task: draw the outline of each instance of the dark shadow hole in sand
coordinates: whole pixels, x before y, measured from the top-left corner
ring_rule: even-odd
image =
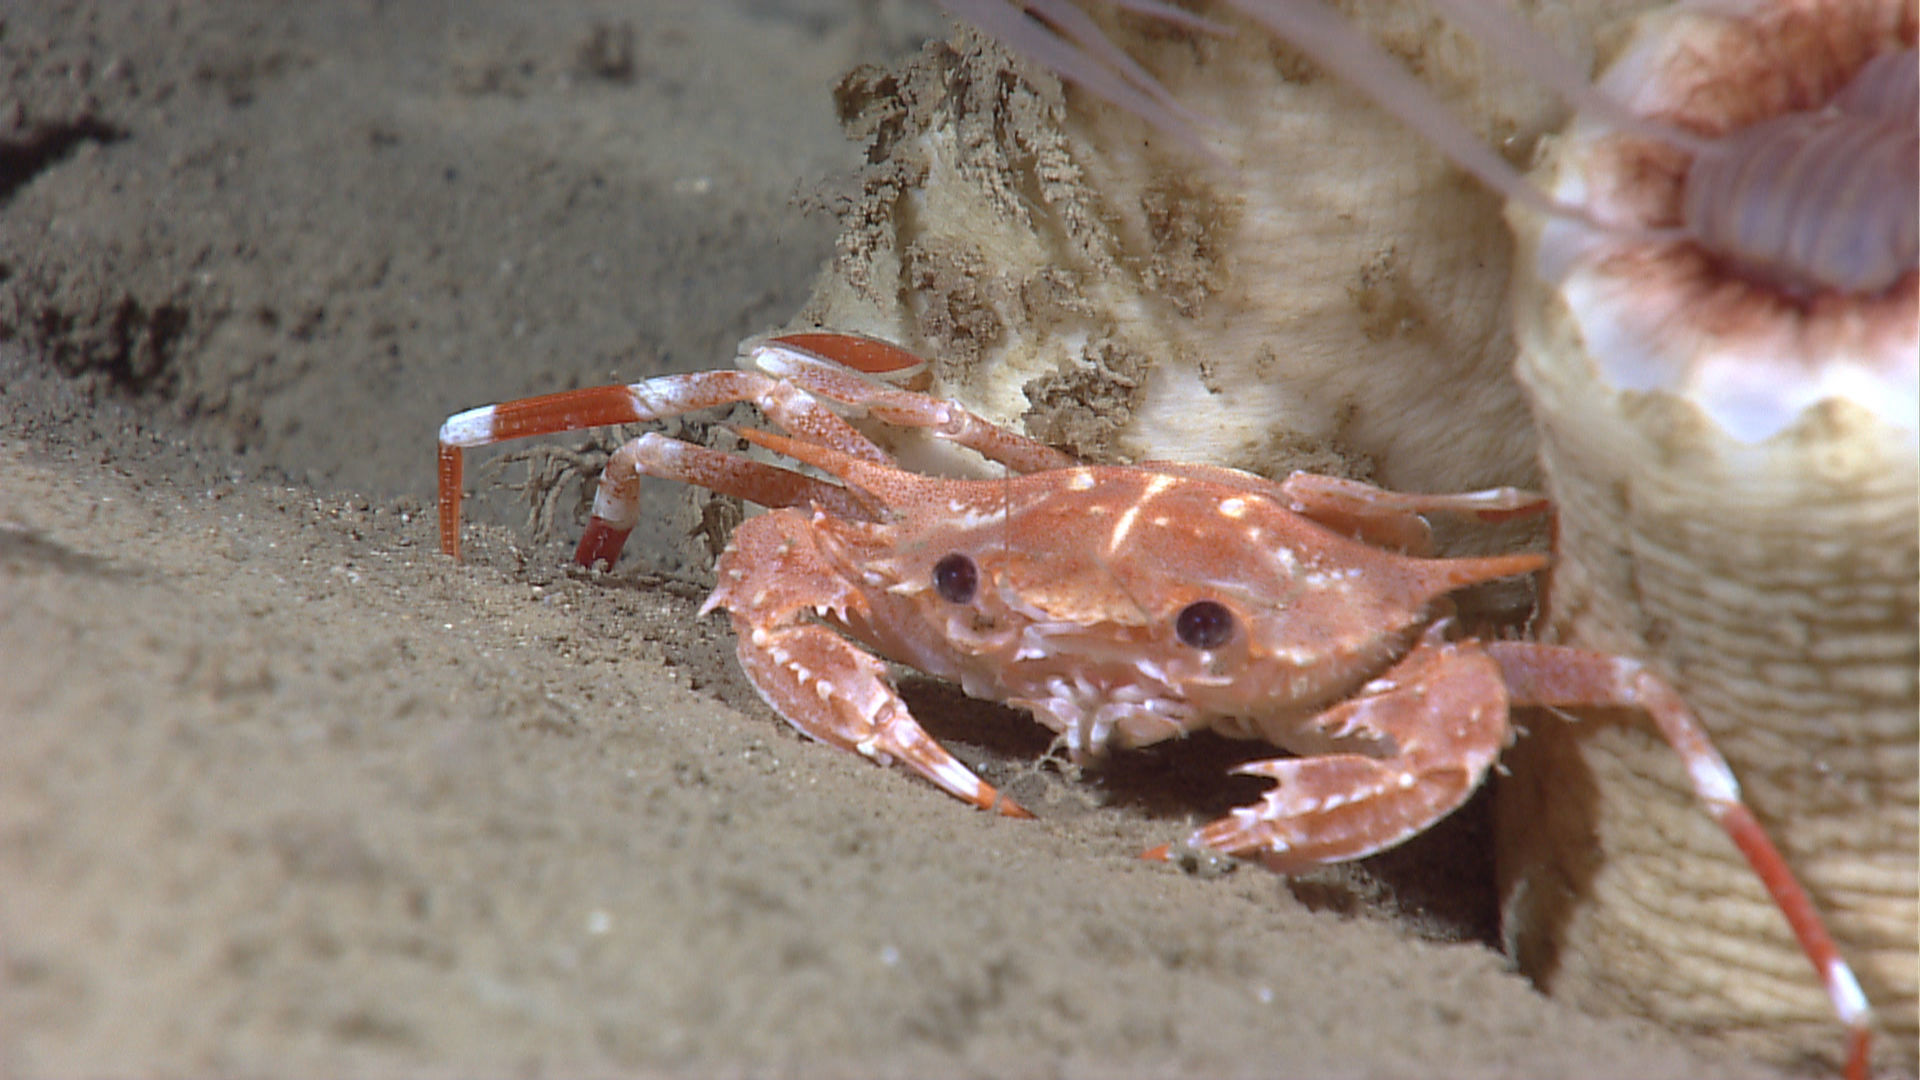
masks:
[[[85,142],[110,143],[124,139],[127,134],[124,130],[93,117],[83,117],[59,124],[38,125],[28,129],[24,137],[0,141],[0,207],[7,203],[14,193],[44,171],[58,164]]]
[[[80,551],[53,540],[37,530],[0,523],[0,569],[13,574],[24,574],[32,570],[46,570],[79,577],[125,579],[136,576],[134,571],[107,559]]]

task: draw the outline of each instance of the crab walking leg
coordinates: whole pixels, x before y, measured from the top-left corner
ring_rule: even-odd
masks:
[[[1850,1080],[1866,1080],[1872,1018],[1865,994],[1827,929],[1815,905],[1750,809],[1742,801],[1739,784],[1702,724],[1670,685],[1634,659],[1573,648],[1524,642],[1491,642],[1483,646],[1500,666],[1514,704],[1563,707],[1614,705],[1644,711],[1684,762],[1697,797],[1733,841],[1788,922],[1802,950],[1815,967],[1836,1014],[1849,1033],[1845,1075]]]
[[[655,420],[749,400],[794,434],[835,447],[855,457],[881,464],[892,463],[887,455],[828,408],[793,385],[755,371],[712,371],[660,377],[637,383],[575,390],[479,407],[451,416],[442,425],[439,440],[439,520],[442,551],[458,558],[460,510],[463,495],[463,450],[525,437]],[[616,554],[625,534],[612,541],[613,527],[597,538],[593,549],[603,557],[609,548]]]
[[[1013,817],[1032,817],[1023,807],[982,780],[923,730],[887,679],[884,663],[812,617],[839,619],[864,616],[865,603],[818,550],[809,513],[784,508],[747,521],[738,528],[716,567],[720,583],[699,613],[726,608],[736,631],[738,659],[762,699],[792,726],[813,739],[859,753],[881,765],[896,760],[957,797],[977,807]]]
[[[1192,833],[1188,845],[1257,859],[1278,872],[1289,873],[1375,854],[1413,837],[1466,802],[1510,740],[1506,694],[1498,665],[1474,641],[1446,642],[1436,629],[1391,669],[1348,700],[1314,717],[1310,727],[1336,746],[1381,747],[1379,757],[1354,751],[1252,762],[1233,771],[1279,781],[1258,803],[1240,808]],[[1165,846],[1143,853],[1145,858],[1164,859],[1169,851]]]
[[[851,335],[809,334],[770,339],[751,350],[744,361],[754,370],[785,379],[822,398],[850,406],[856,413],[902,427],[925,429],[937,437],[965,447],[1018,472],[1027,473],[1074,467],[1081,462],[1043,443],[1001,428],[957,404],[870,380],[846,368],[855,361],[871,365],[872,340]],[[889,346],[907,360],[918,359],[902,350]]]
[[[795,349],[885,381],[893,386],[924,393],[932,384],[931,364],[928,360],[893,343],[864,335],[826,331],[786,333],[767,340],[771,343]]]
[[[877,464],[892,464],[891,458],[818,399],[832,400],[856,416],[869,415],[889,423],[925,429],[1023,473],[1070,466],[1075,460],[1039,442],[1003,430],[959,406],[870,379],[847,365],[882,374],[920,359],[886,343],[851,335],[813,333],[771,339],[754,348],[746,359],[752,370],[704,372],[661,377],[637,383],[582,389],[479,407],[451,416],[442,425],[439,443],[439,520],[442,552],[458,558],[460,509],[464,494],[464,450],[524,437],[660,419],[744,401],[754,403],[776,423],[798,437]],[[583,565],[616,557],[637,519],[637,503],[621,497],[636,491],[623,477],[617,491],[603,477],[594,515],[575,557]]]
[[[623,445],[610,456],[600,477],[591,517],[576,549],[575,562],[588,568],[601,561],[610,567],[617,562],[624,543],[639,520],[639,478],[647,476],[689,483],[771,508],[814,505],[833,515],[854,520],[870,519],[872,512],[850,489],[776,466],[649,432]]]

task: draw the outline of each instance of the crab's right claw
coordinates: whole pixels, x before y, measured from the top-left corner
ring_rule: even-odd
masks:
[[[1257,804],[1240,807],[1189,836],[1190,846],[1258,860],[1278,872],[1289,873],[1378,853],[1413,837],[1461,805],[1474,792],[1509,740],[1507,698],[1499,666],[1474,641],[1447,642],[1432,634],[1402,660],[1352,698],[1314,717],[1312,727],[1338,747],[1353,746],[1361,751],[1249,762],[1234,771],[1278,780]],[[1166,860],[1169,849],[1161,846],[1142,856]]]

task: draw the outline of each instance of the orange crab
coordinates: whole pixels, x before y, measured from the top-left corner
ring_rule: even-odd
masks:
[[[948,753],[920,727],[889,681],[880,656],[960,684],[968,694],[1024,708],[1063,737],[1076,758],[1207,730],[1272,743],[1298,756],[1250,762],[1237,770],[1278,781],[1263,798],[1193,832],[1188,845],[1256,859],[1283,873],[1366,856],[1411,838],[1465,802],[1512,739],[1511,706],[1613,705],[1644,712],[1685,762],[1701,803],[1736,842],[1793,927],[1849,1033],[1849,1070],[1864,1075],[1869,1012],[1862,992],[1799,883],[1740,798],[1738,784],[1695,716],[1668,685],[1634,659],[1538,643],[1457,638],[1447,612],[1454,589],[1543,569],[1543,555],[1427,558],[1427,512],[1502,517],[1545,511],[1544,499],[1513,489],[1417,496],[1299,472],[1280,482],[1227,468],[1192,464],[1090,465],[985,421],[961,407],[860,373],[909,371],[919,359],[875,340],[825,333],[772,337],[749,350],[745,369],[679,375],[486,406],[451,416],[440,429],[440,526],[443,551],[458,557],[463,449],[538,434],[655,419],[748,401],[792,435],[742,429],[743,438],[829,474],[833,481],[649,433],[619,448],[606,466],[576,561],[612,563],[638,519],[641,476],[681,479],[769,507],[739,528],[716,566],[720,583],[702,610],[728,610],[746,675],[776,713],[807,736],[887,764],[896,760],[968,803],[1019,818],[1031,815]],[[904,471],[846,417],[922,429],[1002,464],[1014,475],[992,480],[937,478]]]

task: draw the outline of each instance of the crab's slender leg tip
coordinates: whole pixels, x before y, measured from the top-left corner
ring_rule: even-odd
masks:
[[[443,438],[438,451],[438,521],[441,552],[460,561],[460,506],[464,490],[464,473],[463,452],[460,446],[447,443]]]
[[[615,565],[632,528],[619,528],[597,517],[593,517],[583,533],[575,552],[575,562],[581,566],[591,568],[598,562],[604,562],[609,569]]]
[[[996,790],[989,789],[984,802],[981,804],[982,808],[991,810],[1002,816],[1019,819],[1035,819],[1035,815],[1009,796]]]
[[[1141,853],[1138,858],[1145,861],[1167,862],[1171,860],[1170,845],[1162,844]]]
[[[1871,1051],[1871,1031],[1863,1026],[1848,1033],[1848,1054],[1844,1074],[1845,1080],[1869,1080],[1869,1074]]]

